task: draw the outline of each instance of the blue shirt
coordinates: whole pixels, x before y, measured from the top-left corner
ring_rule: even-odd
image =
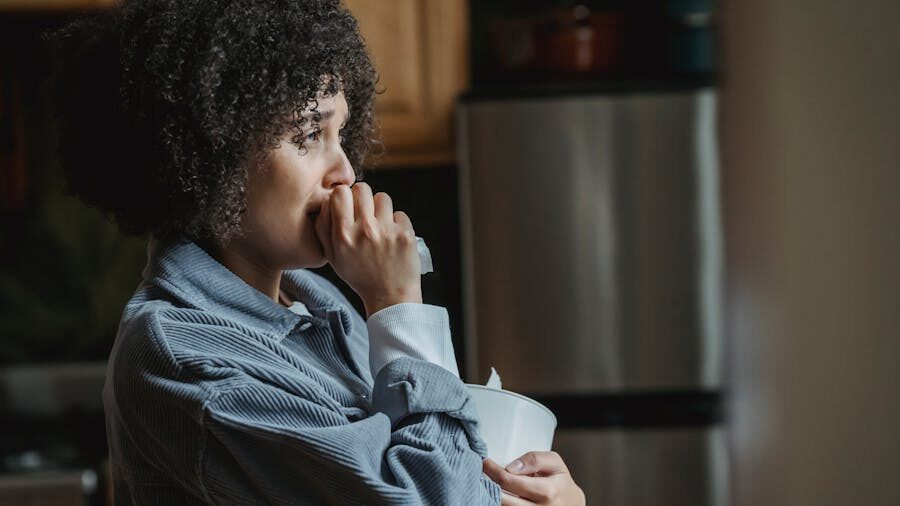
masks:
[[[151,250],[143,282],[125,308],[110,359],[104,394],[116,504],[408,504],[499,505],[500,489],[481,472],[485,447],[478,435],[475,408],[461,379],[442,366],[411,356],[400,356],[379,367],[373,379],[367,357],[369,340],[365,321],[330,282],[306,270],[284,271],[281,289],[305,305],[310,314],[296,314],[251,287],[191,242],[181,242]]]

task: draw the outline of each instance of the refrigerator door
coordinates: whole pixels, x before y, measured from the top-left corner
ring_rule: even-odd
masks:
[[[667,428],[632,430],[562,430],[557,433],[554,448],[564,459],[574,479],[584,491],[589,506],[725,506],[728,502],[728,460],[725,428]]]
[[[716,99],[711,88],[673,92],[576,96],[514,100],[467,100],[459,105],[460,187],[466,317],[467,380],[483,381],[492,365],[497,368],[509,389],[539,394],[658,389],[717,389],[721,382],[720,280],[722,271],[715,129]]]

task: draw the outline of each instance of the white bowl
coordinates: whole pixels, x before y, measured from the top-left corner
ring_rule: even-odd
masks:
[[[546,407],[534,400],[527,397],[510,391],[491,388],[480,385],[466,384],[475,403],[480,420],[479,427],[481,435],[487,445],[488,457],[504,467],[517,458],[530,451],[550,451],[557,422],[555,415]]]

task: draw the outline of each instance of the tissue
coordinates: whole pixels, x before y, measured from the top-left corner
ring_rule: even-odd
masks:
[[[502,384],[500,376],[494,367],[491,367],[491,373],[489,378],[485,386],[489,388],[498,389],[502,389]]]
[[[433,272],[433,266],[430,251],[422,238],[417,236],[416,241],[417,250],[420,262],[422,275]]]

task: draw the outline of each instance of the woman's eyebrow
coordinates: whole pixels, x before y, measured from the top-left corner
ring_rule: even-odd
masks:
[[[328,120],[333,117],[335,113],[333,109],[328,109],[326,110],[316,110],[302,113],[302,117],[312,120],[316,122],[323,122]]]
[[[327,109],[325,110],[313,110],[302,113],[302,117],[313,121],[318,124],[326,122],[335,116],[335,109]],[[341,129],[347,124],[350,118],[350,113],[348,110],[343,122],[340,126]]]

